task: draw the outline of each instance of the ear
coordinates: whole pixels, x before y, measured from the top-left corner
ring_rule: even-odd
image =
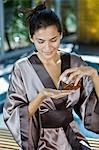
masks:
[[[29,38],[32,43],[34,43],[33,37],[32,39],[30,34],[29,33]]]

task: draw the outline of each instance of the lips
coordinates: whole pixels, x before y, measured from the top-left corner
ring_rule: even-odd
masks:
[[[48,52],[46,53],[44,52],[45,55],[50,55],[54,52]]]

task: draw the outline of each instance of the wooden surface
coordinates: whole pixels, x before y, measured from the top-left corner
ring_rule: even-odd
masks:
[[[15,141],[10,133],[7,129],[0,129],[0,150],[20,150],[20,149],[18,145]]]
[[[0,129],[0,150],[21,150],[15,141],[10,133],[7,129]],[[99,139],[97,139],[87,138],[88,141],[92,149],[93,150],[99,150]]]
[[[92,149],[93,150],[99,150],[99,139],[87,138],[88,141]]]

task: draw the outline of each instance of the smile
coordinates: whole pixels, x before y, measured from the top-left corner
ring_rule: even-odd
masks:
[[[53,53],[51,52],[46,52],[48,53],[44,52],[45,55],[51,55]]]

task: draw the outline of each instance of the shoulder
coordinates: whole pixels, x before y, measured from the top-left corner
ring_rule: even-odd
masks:
[[[73,53],[61,52],[61,56],[65,57],[69,56],[70,58],[71,59],[75,61],[80,60],[82,60],[80,56],[75,53]]]
[[[25,58],[22,58],[16,61],[15,64],[15,65],[19,65],[18,66],[22,64],[26,63],[26,62],[28,58],[27,57],[23,57]]]
[[[74,53],[70,53],[70,56],[73,61],[84,61],[82,59],[78,54]]]
[[[31,53],[33,54],[27,56],[27,57],[22,58],[16,61],[13,67],[13,68],[12,72],[19,73],[17,74],[22,74],[24,77],[24,73],[25,75],[28,74],[30,72],[32,72],[30,71],[34,69],[33,68],[29,60],[29,58],[32,58],[32,60],[36,60],[34,58],[36,54],[35,53]]]
[[[15,77],[13,78],[17,77],[16,78],[19,76],[21,76],[21,73],[23,69],[22,69],[24,65],[24,68],[27,61],[27,58],[25,57],[26,58],[22,58],[16,61],[13,65],[13,67],[11,73],[11,78]]]
[[[22,58],[20,58],[20,59],[16,61],[13,67],[14,71],[20,70],[20,68],[24,66],[25,67],[26,62],[27,64],[28,58],[26,57]]]
[[[35,56],[35,53],[33,53],[27,56],[28,57],[21,58],[15,62],[14,67],[17,68],[22,68],[20,67],[24,68],[25,66],[25,69],[28,64],[29,66],[29,58],[33,57],[32,58]]]
[[[64,58],[65,60],[65,58],[69,58],[71,68],[72,67],[76,67],[83,66],[87,66],[87,64],[81,57],[81,56],[74,53],[70,53],[62,52],[61,54]],[[69,56],[70,57],[68,57],[68,56]],[[67,59],[67,60],[68,60],[69,59]]]
[[[28,59],[31,57],[35,57],[36,53],[34,51],[33,53],[25,57],[19,59],[15,62],[15,66],[19,65],[17,66],[19,66],[28,62]]]
[[[70,62],[71,66],[77,67],[80,66],[86,66],[88,64],[81,58],[82,57],[74,53],[70,53]]]

